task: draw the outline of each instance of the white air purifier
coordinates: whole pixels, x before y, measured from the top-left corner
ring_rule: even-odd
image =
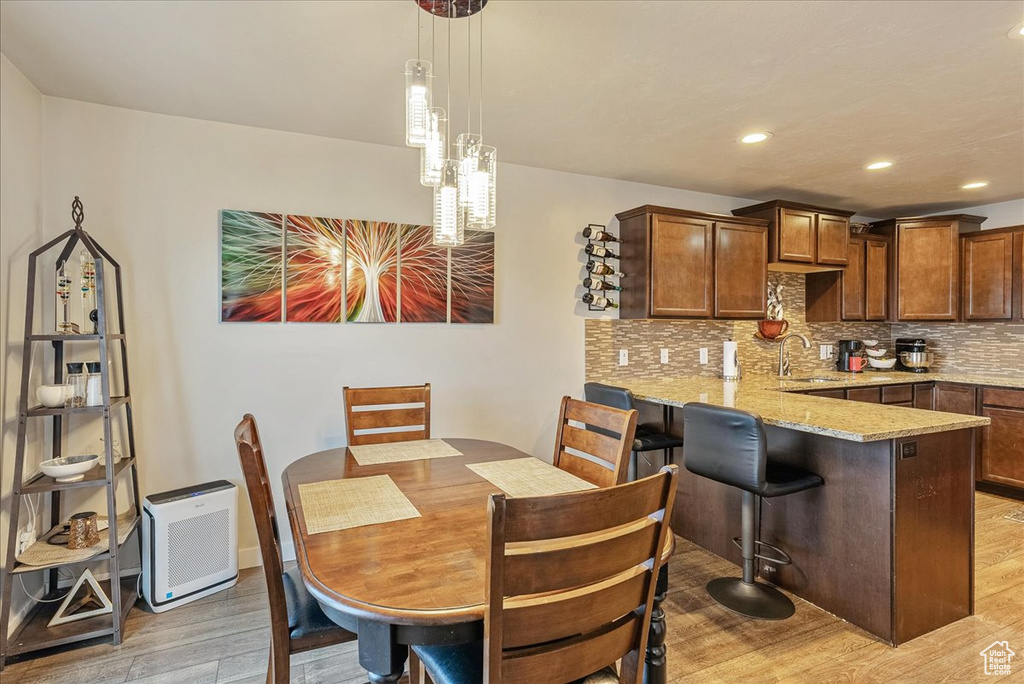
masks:
[[[142,594],[154,612],[159,613],[234,586],[238,578],[237,525],[237,487],[228,481],[219,480],[213,482],[151,495],[144,499],[142,582]]]

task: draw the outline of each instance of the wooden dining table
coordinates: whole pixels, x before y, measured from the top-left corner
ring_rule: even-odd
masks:
[[[332,621],[358,634],[358,659],[372,683],[397,682],[403,674],[410,645],[467,643],[482,640],[487,539],[487,505],[490,494],[502,491],[465,466],[469,464],[531,457],[511,447],[486,440],[445,439],[461,456],[360,466],[347,447],[322,451],[297,460],[285,469],[282,479],[299,568],[307,589]],[[308,534],[299,489],[300,485],[339,479],[364,477],[387,474],[420,513],[419,517],[314,534]],[[644,682],[659,684],[666,682],[664,599],[668,585],[666,561],[659,574],[646,655]]]

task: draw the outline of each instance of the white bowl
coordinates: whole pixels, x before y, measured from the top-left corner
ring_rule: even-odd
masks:
[[[74,482],[84,479],[84,474],[95,466],[99,459],[97,454],[79,455],[48,460],[40,463],[40,468],[45,475],[52,477],[58,482]]]
[[[877,340],[871,339],[873,340],[862,340],[862,343],[867,347],[873,347],[878,344],[878,340]]]
[[[64,405],[67,388],[66,384],[50,384],[37,387],[37,398],[42,405],[51,408],[59,407]]]
[[[896,362],[895,358],[886,359],[874,358],[869,358],[868,361],[871,367],[882,369],[889,369],[893,368]]]
[[[868,356],[878,358],[883,357],[888,350],[884,349],[869,348],[865,350]]]

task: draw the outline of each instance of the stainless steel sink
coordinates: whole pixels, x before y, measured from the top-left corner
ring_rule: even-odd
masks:
[[[843,381],[831,378],[819,377],[810,377],[808,378],[780,378],[780,381],[789,382],[818,383],[841,382]]]

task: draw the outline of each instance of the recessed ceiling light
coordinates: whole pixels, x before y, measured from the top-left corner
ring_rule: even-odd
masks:
[[[755,132],[743,136],[740,140],[741,143],[751,144],[760,143],[766,141],[774,135],[770,132]]]
[[[962,189],[969,190],[982,188],[988,186],[989,183],[986,181],[975,181],[977,182],[972,182],[962,185]]]
[[[893,162],[889,161],[879,161],[867,165],[866,168],[868,170],[879,170],[888,168],[893,166]]]
[[[1007,33],[1007,37],[1011,39],[1018,39],[1024,36],[1024,21],[1015,26]]]

